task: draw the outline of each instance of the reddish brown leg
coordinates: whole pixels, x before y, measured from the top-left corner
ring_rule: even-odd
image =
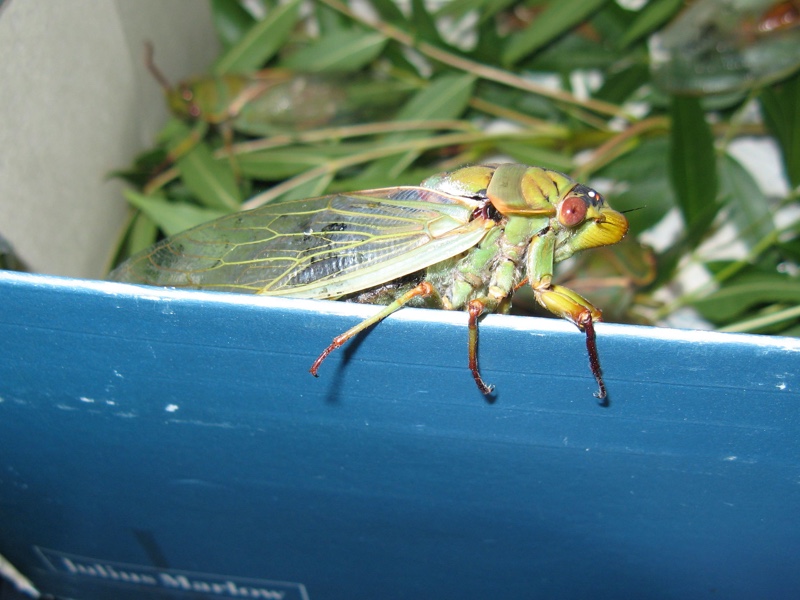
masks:
[[[435,291],[432,285],[427,282],[423,282],[401,296],[372,317],[367,319],[333,339],[332,343],[324,350],[314,362],[309,371],[313,376],[318,377],[318,370],[321,364],[330,353],[341,346],[350,339],[365,329],[379,322],[401,308],[414,298],[430,296]]]
[[[478,349],[478,319],[485,307],[483,303],[479,300],[473,300],[468,304],[469,322],[469,341],[468,345],[469,361],[469,368],[478,387],[481,392],[486,395],[491,394],[495,387],[484,382],[479,372],[477,351]]]
[[[600,400],[600,404],[604,406],[608,406],[607,393],[603,378],[596,346],[596,337],[591,313],[587,311],[580,317],[579,326],[585,331],[586,337],[586,345],[589,356],[590,367],[599,387],[598,391],[593,395]]]

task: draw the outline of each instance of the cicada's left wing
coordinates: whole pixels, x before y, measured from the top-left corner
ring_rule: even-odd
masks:
[[[459,254],[477,244],[496,223],[481,216],[473,217],[481,202],[418,187],[397,187],[271,204],[249,211],[226,216],[171,237],[130,259],[111,274],[113,280],[146,284],[309,298],[334,298],[353,293],[402,277]]]

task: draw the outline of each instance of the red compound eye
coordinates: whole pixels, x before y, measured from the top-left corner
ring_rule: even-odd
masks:
[[[575,196],[568,196],[561,204],[559,208],[559,221],[566,227],[575,227],[584,221],[587,211],[587,204],[582,198]]]

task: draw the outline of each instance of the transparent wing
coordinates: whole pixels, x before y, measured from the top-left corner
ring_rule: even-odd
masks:
[[[398,187],[270,204],[250,211],[229,215],[168,238],[118,267],[110,276],[113,280],[155,285],[310,298],[333,298],[365,289],[410,274],[458,254],[477,244],[495,223],[472,215],[479,202],[418,187]]]

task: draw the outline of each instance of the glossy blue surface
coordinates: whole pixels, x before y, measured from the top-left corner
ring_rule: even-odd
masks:
[[[800,368],[800,340],[598,325],[598,345],[611,400],[609,409],[597,406],[582,335],[567,322],[491,315],[481,323],[481,361],[484,378],[497,386],[496,402],[486,403],[466,369],[466,314],[406,308],[326,360],[316,380],[306,370],[329,340],[377,309],[349,304],[179,291],[0,272],[0,551],[45,592],[79,599],[264,597],[318,599],[371,598],[800,598]]]

